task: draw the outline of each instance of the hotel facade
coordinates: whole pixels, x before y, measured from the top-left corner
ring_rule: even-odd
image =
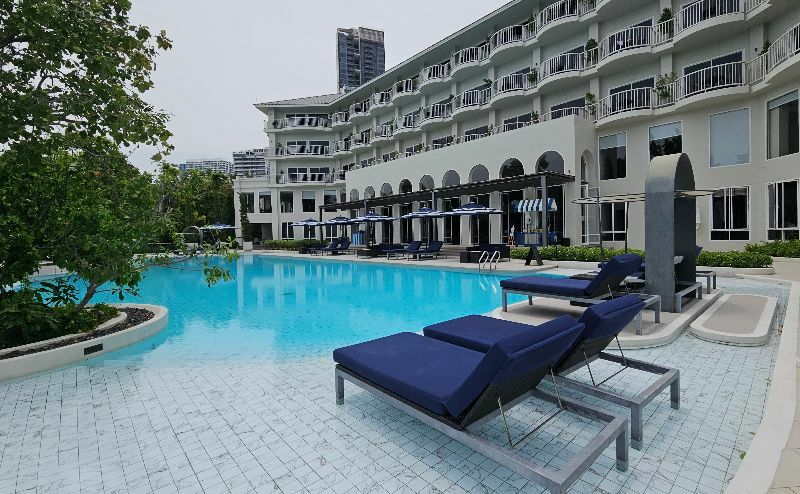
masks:
[[[697,200],[696,223],[699,243],[710,250],[738,249],[751,242],[798,237],[798,181],[800,177],[800,119],[797,108],[800,85],[800,4],[795,0],[559,0],[516,0],[434,45],[351,92],[256,104],[265,115],[271,174],[269,179],[235,179],[236,192],[244,195],[250,221],[264,240],[314,238],[318,233],[290,226],[294,221],[364,213],[364,207],[396,218],[423,205],[446,211],[472,201],[502,209],[504,214],[474,218],[452,217],[438,219],[439,238],[452,245],[507,241],[512,228],[517,232],[540,228],[541,215],[520,211],[543,193],[536,176],[545,171],[562,178],[546,188],[548,198],[555,199],[556,210],[548,214],[548,229],[573,245],[628,242],[632,247],[644,247],[644,213],[642,203],[581,206],[572,202],[578,198],[643,192],[650,161],[653,156],[683,152],[692,159],[697,188],[715,192]],[[404,220],[376,227],[376,241],[405,242],[428,235],[419,220]],[[337,235],[336,228],[327,228],[325,236]]]

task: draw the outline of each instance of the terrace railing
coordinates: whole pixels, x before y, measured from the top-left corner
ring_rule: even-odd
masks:
[[[416,77],[404,80],[396,83],[394,90],[394,98],[402,94],[409,94],[415,92],[419,89],[419,79]]]
[[[526,40],[525,39],[525,26],[521,25],[513,25],[500,30],[493,35],[490,39],[492,50],[505,45]]]
[[[390,138],[394,135],[394,124],[386,124],[377,126],[374,130],[374,138],[379,138],[383,139]]]
[[[791,57],[800,53],[800,23],[789,30],[772,43],[767,51],[768,61],[768,66],[769,70],[784,62]]]
[[[529,78],[529,74],[525,73],[516,73],[514,74],[509,74],[494,81],[492,89],[494,94],[500,94],[513,91],[524,90],[534,87]]]
[[[597,120],[600,121],[610,116],[621,113],[631,111],[647,109],[651,109],[653,105],[653,97],[654,89],[648,87],[644,88],[636,88],[616,93],[608,96],[600,100],[597,105]]]
[[[348,123],[350,119],[349,114],[349,112],[345,111],[343,112],[339,112],[335,113],[332,115],[332,119],[334,124],[343,124]]]
[[[739,86],[746,84],[746,77],[745,64],[741,62],[733,62],[706,68],[687,74],[676,81],[676,85],[675,98],[679,100],[702,93],[725,88]]]
[[[440,80],[446,78],[450,75],[451,71],[451,65],[448,61],[448,63],[430,66],[425,68],[421,73],[421,79],[423,83],[429,81],[436,80]]]
[[[295,117],[288,117],[276,120],[275,120],[273,125],[275,129],[298,128],[325,128],[330,127],[330,121],[327,117],[304,116],[299,116]]]
[[[579,16],[595,10],[596,4],[596,0],[562,0],[547,7],[539,13],[538,22],[538,30],[540,30],[549,24],[560,19],[572,16]]]
[[[449,103],[440,103],[438,104],[434,104],[424,108],[422,114],[422,120],[424,121],[434,119],[439,119],[446,118],[450,116],[452,112],[452,105]]]
[[[620,52],[636,48],[645,47],[650,47],[653,43],[653,37],[654,31],[652,26],[637,26],[618,31],[603,39],[599,46],[599,56],[601,60]]]
[[[464,64],[476,62],[481,62],[489,58],[491,52],[491,48],[489,44],[483,44],[485,45],[476,46],[463,49],[456,53],[453,58],[453,68]]]
[[[721,16],[743,12],[742,0],[698,0],[682,7],[675,18],[675,32],[679,33],[704,21]]]
[[[393,89],[388,90],[379,92],[373,95],[373,105],[377,106],[380,105],[386,105],[390,104],[393,96]]]
[[[456,96],[454,103],[455,109],[469,107],[485,105],[491,100],[491,88],[487,88],[483,89],[477,89],[464,92]]]
[[[544,114],[541,119],[543,122],[571,116],[575,116],[589,120],[590,120],[590,113],[584,105],[583,107],[571,107],[558,109]]]
[[[540,72],[539,81],[543,80],[554,75],[566,72],[577,71],[583,70],[586,66],[586,54],[582,52],[580,53],[571,52],[557,55],[544,61],[539,68]]]

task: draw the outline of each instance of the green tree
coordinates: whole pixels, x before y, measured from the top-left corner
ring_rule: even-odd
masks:
[[[252,242],[254,236],[253,231],[253,227],[249,221],[248,214],[248,209],[246,201],[244,195],[239,195],[240,213],[240,219],[242,239],[243,242]]]
[[[222,173],[209,171],[191,170],[182,173],[173,165],[163,164],[155,182],[158,193],[157,209],[162,215],[170,220],[176,231],[181,231],[187,227],[216,223],[233,224],[234,212],[234,199],[233,186],[231,177]]]

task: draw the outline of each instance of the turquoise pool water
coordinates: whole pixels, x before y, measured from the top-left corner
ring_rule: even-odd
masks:
[[[327,354],[337,347],[403,331],[419,331],[425,325],[465,315],[485,313],[501,305],[500,281],[504,276],[409,267],[410,263],[399,261],[398,266],[332,261],[299,260],[264,256],[245,255],[228,267],[235,276],[234,281],[207,287],[200,272],[160,267],[150,270],[141,286],[140,295],[127,301],[166,305],[170,311],[168,327],[159,335],[142,343],[97,359],[95,363],[105,365],[118,363],[151,366],[176,366],[294,358]]]

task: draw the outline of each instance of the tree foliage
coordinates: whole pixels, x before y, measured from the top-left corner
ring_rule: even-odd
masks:
[[[187,227],[218,223],[233,224],[234,216],[233,202],[234,198],[233,186],[231,177],[219,172],[192,170],[181,172],[173,165],[163,164],[155,182],[158,197],[157,202],[157,210],[170,221],[176,231],[182,231]]]

